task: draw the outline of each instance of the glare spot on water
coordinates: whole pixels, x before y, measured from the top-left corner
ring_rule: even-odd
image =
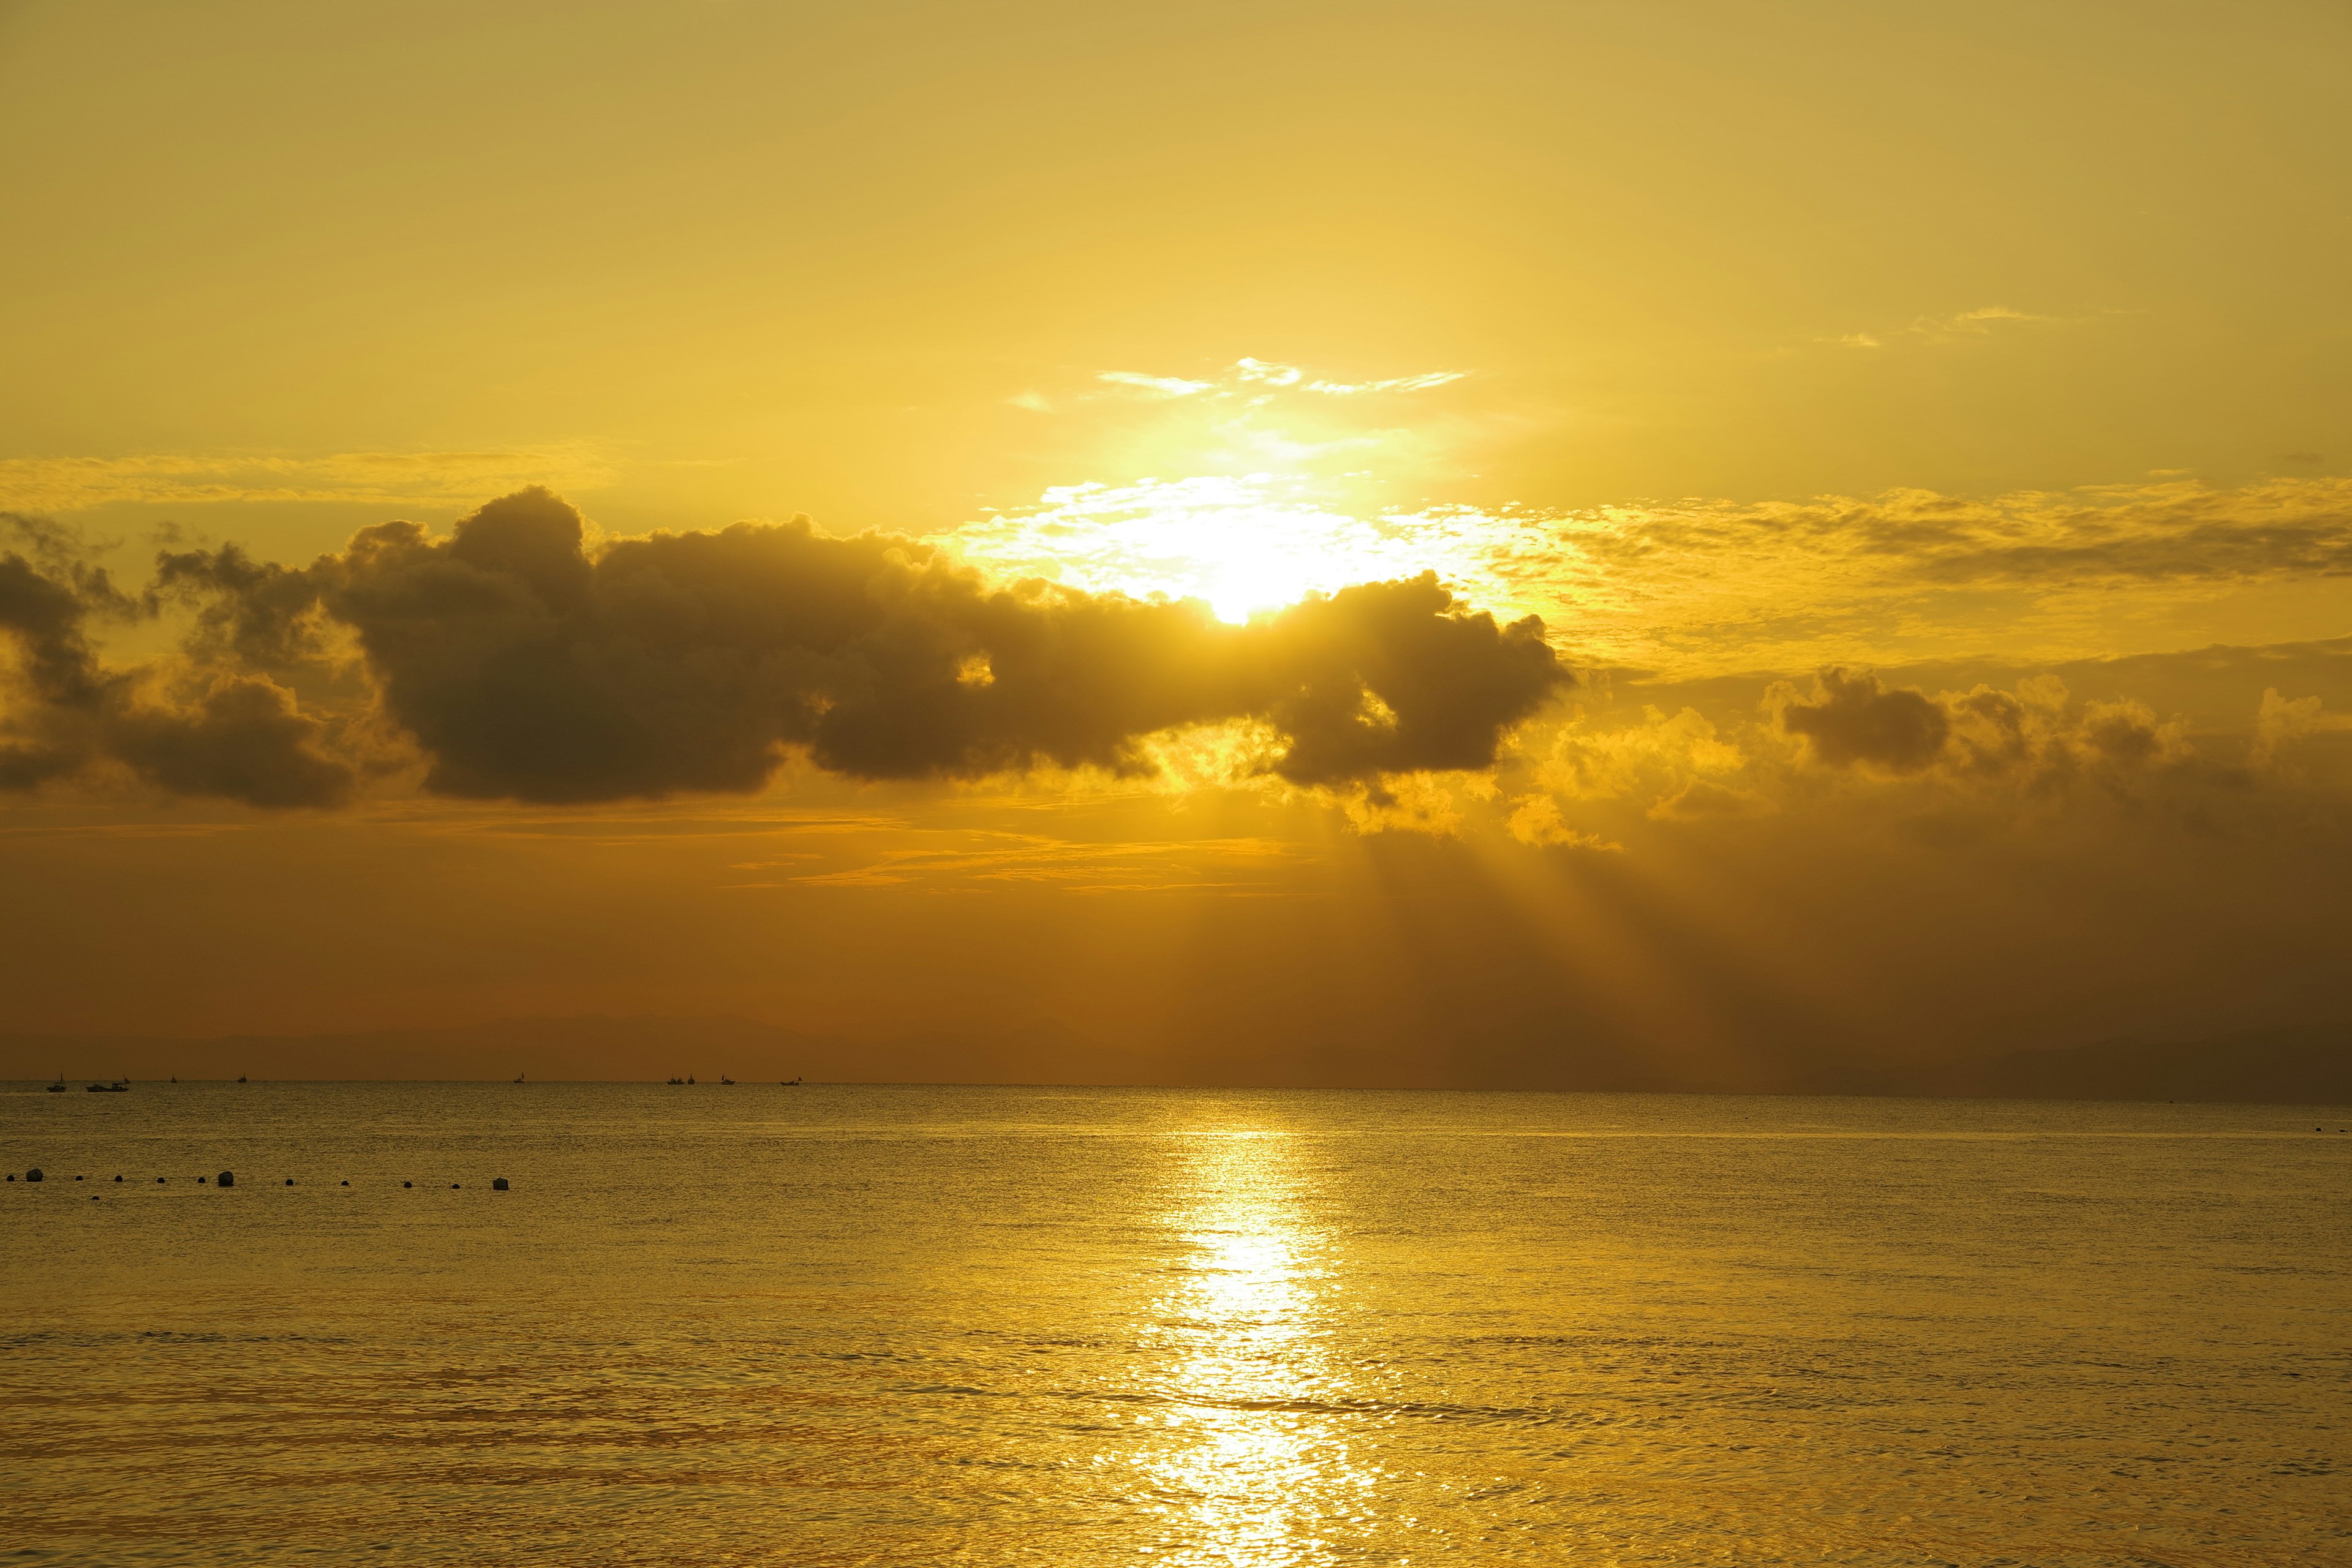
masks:
[[[1325,1560],[1318,1525],[1348,1511],[1340,1499],[1370,1487],[1374,1478],[1350,1463],[1345,1438],[1328,1413],[1345,1379],[1328,1351],[1329,1308],[1323,1296],[1329,1240],[1312,1226],[1290,1139],[1263,1129],[1221,1128],[1193,1139],[1189,1198],[1166,1218],[1183,1248],[1180,1283],[1156,1303],[1164,1363],[1161,1385],[1174,1410],[1146,1468],[1166,1516],[1165,1561],[1239,1565],[1278,1565]]]

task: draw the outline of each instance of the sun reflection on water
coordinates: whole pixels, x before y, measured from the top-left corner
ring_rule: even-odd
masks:
[[[1164,1517],[1161,1561],[1269,1567],[1328,1560],[1332,1531],[1366,1510],[1376,1477],[1353,1461],[1339,1419],[1348,1379],[1328,1348],[1333,1326],[1331,1239],[1312,1221],[1292,1139],[1277,1131],[1223,1128],[1192,1135],[1189,1201],[1166,1215],[1182,1258],[1171,1288],[1151,1305],[1165,1407],[1159,1441],[1145,1466],[1151,1500]]]

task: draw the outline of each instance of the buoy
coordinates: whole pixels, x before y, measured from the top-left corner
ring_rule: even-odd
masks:
[[[196,1179],[198,1184],[205,1184],[206,1178],[200,1174]]]
[[[113,1179],[115,1183],[119,1184],[124,1181],[124,1177],[118,1173]]]
[[[86,1179],[81,1175],[77,1174],[74,1179],[77,1183]]]
[[[509,1191],[509,1182],[506,1177],[495,1178],[491,1184],[494,1191]]]
[[[156,1181],[157,1184],[163,1184],[167,1179],[161,1176],[157,1176]]]
[[[17,1178],[14,1173],[9,1173],[6,1177],[7,1182],[12,1183],[16,1182]]]
[[[454,1182],[451,1185],[451,1190],[458,1190],[461,1184]]]
[[[340,1184],[341,1185],[348,1187],[350,1184],[349,1179],[344,1179]]]
[[[217,1177],[217,1185],[224,1188],[234,1187],[235,1180],[232,1171],[222,1171]]]
[[[294,1185],[295,1182],[293,1178],[286,1178],[284,1184],[289,1186]]]
[[[403,1184],[404,1188],[409,1188],[413,1187],[413,1182],[404,1181]]]
[[[36,1167],[29,1169],[26,1174],[26,1180],[29,1183],[38,1183],[44,1180],[44,1173],[40,1168]]]

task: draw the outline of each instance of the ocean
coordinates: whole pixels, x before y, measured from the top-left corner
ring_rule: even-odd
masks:
[[[733,1085],[138,1083],[127,1095],[0,1091],[0,1562],[37,1563],[1064,1564],[2340,1564],[2352,1562],[2352,1131],[2344,1109],[1515,1094]]]

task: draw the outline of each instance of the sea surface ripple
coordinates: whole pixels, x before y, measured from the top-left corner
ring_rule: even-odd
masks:
[[[87,1564],[1194,1564],[1247,1568],[1335,1563],[2262,1565],[2352,1563],[2352,1114],[2276,1108],[1495,1094],[729,1085],[140,1084],[121,1096],[0,1089],[0,1562]]]

